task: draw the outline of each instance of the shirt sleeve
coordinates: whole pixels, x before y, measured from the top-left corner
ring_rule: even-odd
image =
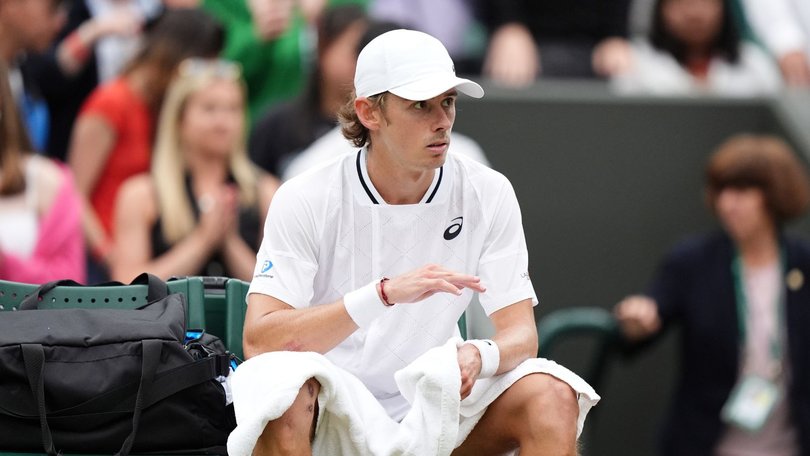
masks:
[[[808,43],[799,21],[797,12],[789,0],[743,0],[746,18],[757,36],[763,41],[770,51],[778,57],[792,51],[803,50]]]
[[[673,248],[660,263],[654,276],[646,292],[657,304],[659,317],[665,326],[682,317],[683,305],[686,301],[686,291],[690,288],[689,271],[690,260],[687,252],[695,248],[685,241]]]
[[[486,314],[490,315],[496,311],[525,299],[531,299],[533,306],[539,304],[528,271],[528,255],[520,210],[515,193],[510,183],[504,178],[496,198],[490,199],[491,209],[484,208],[485,214],[491,214],[490,226],[484,244],[483,252],[479,263],[478,274],[487,291],[479,295],[479,300]]]
[[[280,300],[295,308],[309,307],[314,293],[313,288],[314,278],[317,271],[317,236],[311,208],[304,199],[299,197],[296,191],[288,185],[282,185],[274,196],[265,223],[263,240],[259,249],[253,279],[248,293],[256,293],[268,295]]]
[[[121,131],[128,112],[124,98],[121,92],[117,89],[121,86],[108,84],[100,86],[92,92],[82,107],[79,116],[96,115],[103,118],[117,131]]]

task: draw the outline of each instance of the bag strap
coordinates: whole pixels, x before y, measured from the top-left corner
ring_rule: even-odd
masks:
[[[86,286],[72,280],[58,280],[45,283],[40,286],[32,293],[23,299],[20,305],[20,310],[36,310],[43,296],[58,287],[66,286],[73,287],[83,287]],[[129,285],[147,285],[147,302],[150,303],[166,297],[169,293],[168,285],[163,280],[158,277],[148,273],[142,273],[135,278]],[[115,281],[93,285],[93,287],[107,287],[124,286],[128,285]]]
[[[156,375],[149,392],[143,402],[143,408],[147,408],[156,403],[179,392],[188,388],[229,374],[228,355],[214,355]],[[135,389],[135,384],[131,383],[110,393],[96,397],[74,407],[50,414],[56,417],[93,413],[102,410],[110,412],[125,412],[132,409],[133,405],[131,397]]]
[[[44,351],[41,344],[20,344],[30,388],[37,405],[42,433],[43,447],[50,456],[56,456],[57,452],[54,445],[51,431],[47,421],[47,414],[44,393]],[[116,456],[128,456],[132,448],[137,432],[140,418],[144,403],[150,392],[159,362],[162,350],[162,340],[142,340],[142,371],[132,419],[132,429]]]
[[[124,442],[120,451],[115,454],[115,456],[128,456],[134,443],[138,428],[142,410],[144,407],[144,401],[148,394],[153,382],[155,373],[159,363],[162,350],[162,341],[152,339],[142,340],[142,350],[143,354],[141,379],[138,391],[132,421],[132,430],[130,434]]]
[[[48,455],[55,456],[57,453],[54,446],[51,432],[47,422],[44,394],[44,351],[41,344],[21,344],[21,348],[23,356],[26,372],[33,397],[36,402],[40,421],[43,447]]]

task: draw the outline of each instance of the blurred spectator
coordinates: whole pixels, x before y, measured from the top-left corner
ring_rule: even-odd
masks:
[[[754,32],[776,58],[786,83],[792,86],[810,87],[810,1],[804,0],[742,0],[746,17]]]
[[[784,233],[785,223],[805,213],[810,203],[810,183],[803,163],[784,141],[770,136],[739,135],[722,144],[709,160],[706,171],[706,201],[722,225],[722,231],[691,238],[675,247],[662,263],[645,296],[630,296],[618,304],[615,311],[627,341],[640,341],[658,336],[668,327],[681,326],[681,369],[661,442],[661,454],[674,456],[731,455],[771,456],[810,455],[810,367],[810,285],[810,245]]]
[[[196,9],[169,9],[146,30],[142,47],[120,77],[98,87],[90,96],[82,108],[74,129],[68,159],[75,174],[79,188],[86,199],[83,226],[89,249],[95,262],[91,262],[91,280],[104,280],[105,268],[112,245],[110,237],[113,231],[113,209],[119,186],[126,178],[149,170],[155,119],[162,103],[166,88],[178,65],[183,59],[194,56],[215,57],[221,49],[224,34],[220,24],[206,13]]]
[[[292,158],[318,138],[337,125],[336,112],[347,100],[353,85],[354,70],[358,51],[358,43],[368,24],[363,8],[357,5],[344,5],[328,9],[319,17],[317,26],[318,52],[317,60],[303,93],[295,99],[273,108],[256,123],[250,136],[249,147],[251,159],[265,170],[279,177]]]
[[[605,70],[620,64],[613,61],[623,56],[612,49],[623,44],[627,35],[630,0],[571,0],[563,2],[556,0],[486,0],[484,17],[489,18],[492,32],[483,70],[485,75],[502,84],[517,87],[524,86],[534,81],[536,77],[582,77],[587,78],[605,75]]]
[[[245,145],[245,92],[237,65],[226,61],[191,59],[182,63],[178,75],[170,86],[161,112],[151,173],[130,178],[123,184],[116,204],[115,247],[111,269],[113,278],[128,282],[145,270],[166,279],[174,275],[228,276],[251,281],[265,215],[279,181],[260,170],[248,160]]]
[[[41,52],[48,48],[51,42],[62,26],[66,18],[62,0],[0,0],[0,52],[6,65],[12,64],[23,52]]]
[[[167,8],[171,9],[184,8],[195,8],[200,6],[201,0],[162,0],[163,5]]]
[[[45,151],[47,155],[65,161],[73,125],[82,103],[98,84],[118,76],[123,67],[133,56],[136,51],[143,23],[158,14],[161,8],[160,0],[74,0],[69,3],[68,20],[52,47],[46,53],[33,55],[25,61],[24,68],[37,82],[48,105],[51,126]]]
[[[249,119],[253,122],[273,104],[296,96],[303,87],[309,47],[305,21],[296,6],[296,0],[202,0],[202,7],[221,20],[226,30],[226,37],[223,57],[236,62],[241,65],[248,92]]]
[[[81,207],[80,198],[68,169],[45,158],[33,154],[10,89],[6,64],[0,60],[0,279],[35,284],[61,279],[71,279],[81,282],[85,281],[85,258],[80,215]]]
[[[781,86],[781,78],[769,56],[755,45],[741,39],[732,15],[729,0],[658,0],[655,6],[652,28],[648,39],[636,41],[625,49],[628,55],[627,64],[613,69],[613,85],[618,91],[626,93],[647,93],[663,95],[684,95],[708,92],[732,96],[751,96],[774,94]]]
[[[118,76],[123,68],[136,53],[141,30],[144,23],[154,19],[161,11],[161,4],[159,0],[85,0],[74,2],[74,8],[80,8],[83,2],[90,15],[65,39],[64,46],[60,46],[58,55],[62,68],[67,70],[67,74],[75,74],[81,66],[88,62],[82,62],[82,58],[94,54],[96,58],[95,64],[99,82],[103,83]]]
[[[369,0],[369,14],[372,19],[400,24],[405,28],[421,31],[436,37],[444,44],[455,64],[457,73],[479,73],[486,46],[486,31],[479,20],[480,0]]]
[[[66,18],[62,0],[0,0],[0,57],[9,69],[9,80],[12,92],[24,121],[28,135],[33,144],[33,150],[44,150],[49,132],[49,118],[47,106],[35,81],[24,71],[20,64],[25,58],[25,54],[31,52],[44,52],[62,27]]]

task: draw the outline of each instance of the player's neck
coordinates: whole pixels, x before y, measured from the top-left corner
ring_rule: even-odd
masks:
[[[370,180],[382,198],[389,204],[393,205],[416,204],[421,201],[433,181],[435,174],[435,169],[410,169],[402,164],[391,159],[390,155],[381,151],[373,152],[368,149],[367,162],[367,169]]]

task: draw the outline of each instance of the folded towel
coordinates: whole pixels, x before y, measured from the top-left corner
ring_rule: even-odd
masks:
[[[228,439],[228,451],[231,456],[249,456],[268,421],[279,418],[293,403],[302,385],[310,378],[316,378],[322,386],[318,397],[319,409],[313,455],[345,454],[382,456],[395,455],[449,455],[467,436],[484,413],[488,405],[517,380],[528,374],[539,372],[548,373],[570,384],[578,394],[580,411],[578,427],[580,433],[588,411],[600,399],[594,390],[575,374],[552,361],[541,359],[530,359],[505,374],[477,381],[469,397],[460,402],[460,374],[457,362],[457,338],[452,338],[445,344],[428,351],[394,375],[402,395],[411,403],[411,409],[400,423],[394,421],[358,378],[333,364],[322,355],[311,352],[270,352],[253,358],[240,365],[231,378],[237,426]]]

